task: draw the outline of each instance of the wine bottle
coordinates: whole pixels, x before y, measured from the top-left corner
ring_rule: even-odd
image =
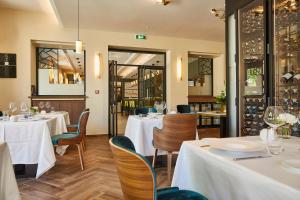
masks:
[[[293,78],[293,82],[296,83],[300,83],[300,73],[298,73],[294,75]]]
[[[282,76],[280,80],[282,83],[287,83],[292,80],[293,76],[294,76],[294,72],[292,71],[290,71],[288,72],[283,75]]]

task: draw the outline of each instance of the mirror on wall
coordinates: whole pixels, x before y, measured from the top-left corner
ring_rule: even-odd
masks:
[[[188,59],[188,94],[191,96],[213,96],[213,59],[212,57],[199,55],[189,54]]]
[[[85,95],[85,51],[81,54],[77,54],[74,49],[70,49],[50,48],[37,47],[36,50],[37,72],[37,81],[38,95]]]

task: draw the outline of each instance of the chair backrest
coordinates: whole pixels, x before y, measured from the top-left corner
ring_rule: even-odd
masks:
[[[157,109],[153,107],[148,108],[144,107],[145,108],[137,108],[135,109],[135,113],[136,115],[143,114],[148,114],[150,112],[157,113]]]
[[[84,137],[86,134],[86,128],[90,112],[89,111],[85,111],[83,112],[82,112],[80,116],[79,121],[78,127],[79,137]]]
[[[156,175],[154,170],[148,160],[147,160],[142,156],[136,153],[133,145],[129,138],[125,136],[117,136],[110,139],[110,144],[113,155],[118,172],[124,197],[124,199],[129,200],[152,200],[156,199]]]
[[[177,105],[177,109],[178,113],[190,113],[191,111],[190,106],[188,105]]]
[[[197,116],[192,114],[168,114],[170,115],[166,115],[163,119],[163,128],[159,137],[159,139],[157,139],[155,133],[154,136],[154,142],[156,147],[163,150],[172,152],[175,151],[179,151],[182,143],[185,141],[191,140],[195,140],[197,131]]]
[[[3,115],[3,112],[1,110],[0,112],[0,117],[4,116]]]

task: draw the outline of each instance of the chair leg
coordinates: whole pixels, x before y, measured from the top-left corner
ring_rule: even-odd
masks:
[[[85,151],[86,150],[85,139],[83,139],[83,141],[81,143],[82,149]]]
[[[157,156],[158,149],[155,149],[154,155],[153,156],[152,167],[155,168],[155,164]]]
[[[168,184],[171,185],[171,176],[172,162],[172,152],[168,152],[167,157],[167,170],[168,180]]]
[[[84,170],[83,154],[83,152],[81,144],[76,144],[76,145],[78,149],[80,161],[82,171],[83,170]]]

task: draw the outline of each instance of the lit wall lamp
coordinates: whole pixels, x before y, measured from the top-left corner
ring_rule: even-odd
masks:
[[[182,80],[182,58],[178,58],[180,59],[177,59],[177,78],[178,80]]]
[[[104,63],[103,61],[103,57],[101,53],[96,53],[95,58],[95,76],[97,79],[101,79],[101,68],[102,68]]]

